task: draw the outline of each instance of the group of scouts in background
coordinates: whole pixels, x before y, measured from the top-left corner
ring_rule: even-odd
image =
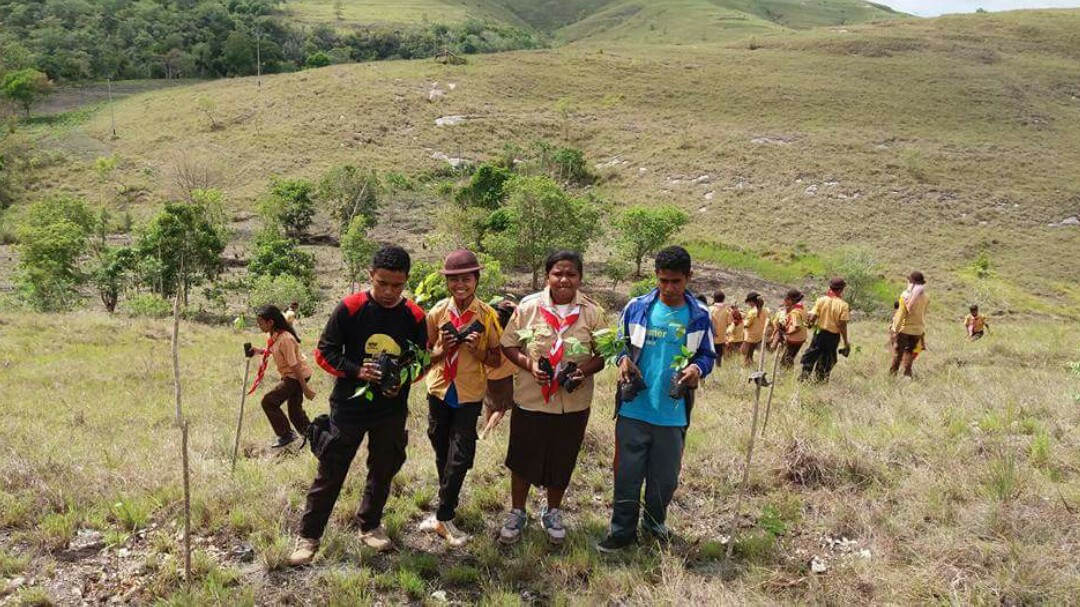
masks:
[[[307,382],[312,377],[291,319],[271,305],[257,311],[259,327],[270,336],[266,348],[249,348],[249,356],[263,355],[253,392],[272,357],[282,378],[261,403],[276,434],[275,447],[286,446],[298,438],[288,422],[309,442],[319,466],[306,498],[296,547],[288,562],[296,567],[312,561],[352,462],[367,435],[367,479],[357,520],[363,545],[379,551],[393,547],[381,522],[393,478],[406,460],[408,399],[413,380],[426,373],[427,435],[434,452],[439,485],[437,509],[418,526],[457,548],[471,539],[453,523],[467,473],[473,466],[477,441],[512,410],[506,466],[511,471],[510,509],[499,531],[498,541],[508,545],[519,541],[529,521],[525,506],[531,487],[543,488],[547,500],[537,520],[551,542],[563,543],[567,532],[560,508],[576,465],[591,411],[595,375],[606,366],[599,342],[608,325],[603,308],[579,290],[585,273],[582,256],[569,250],[552,253],[545,263],[546,288],[514,304],[507,298],[491,306],[475,297],[483,266],[472,252],[458,249],[446,258],[442,269],[450,295],[426,312],[403,294],[412,267],[408,252],[389,245],[376,252],[369,272],[371,289],[348,296],[333,310],[314,354],[317,365],[335,377],[328,414],[309,421],[301,403],[316,396]],[[835,277],[807,313],[800,290],[787,291],[780,310],[773,315],[758,292],[747,294],[745,312],[716,290],[713,304],[687,290],[693,275],[690,253],[680,247],[668,247],[655,256],[656,289],[627,303],[618,324],[615,451],[612,516],[608,534],[595,548],[609,553],[638,542],[639,531],[663,542],[671,538],[665,515],[677,485],[696,389],[724,357],[738,356],[749,367],[762,344],[777,353],[784,368],[792,368],[804,345],[799,380],[827,381],[839,355],[848,356],[850,307],[843,298],[846,282]],[[924,347],[928,301],[923,274],[914,271],[897,303],[889,334],[894,353],[891,371],[911,377],[913,360]],[[979,339],[989,327],[974,305],[965,321],[969,339]],[[280,410],[288,402],[288,418]]]

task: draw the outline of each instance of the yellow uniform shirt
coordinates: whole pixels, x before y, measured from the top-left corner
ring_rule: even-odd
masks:
[[[848,322],[850,319],[850,305],[840,297],[824,296],[816,300],[810,314],[816,317],[816,327],[822,330],[837,334],[841,333],[839,322]]]
[[[897,310],[896,319],[892,328],[895,333],[916,336],[920,336],[925,333],[926,325],[926,317],[930,298],[924,293],[909,305],[905,296],[901,296],[899,309]]]
[[[725,304],[715,304],[709,308],[709,311],[714,333],[714,343],[719,344],[726,343],[728,329],[732,322],[731,310],[729,306]]]
[[[786,338],[789,343],[800,343],[806,341],[808,332],[807,330],[808,324],[807,313],[803,307],[797,306],[788,311],[785,316],[785,321],[783,325],[785,328]]]
[[[738,344],[745,341],[745,329],[742,322],[732,322],[727,329],[727,344]]]
[[[763,338],[770,314],[769,309],[763,307],[760,311],[755,307],[751,307],[744,317],[743,323],[745,330],[744,341],[751,342],[761,342]]]
[[[987,324],[984,316],[979,316],[977,317],[970,314],[965,317],[965,327],[969,328],[972,333],[976,333],[983,332],[985,329]]]
[[[553,307],[549,290],[545,289],[522,300],[503,333],[501,344],[505,348],[521,347],[533,362],[548,354],[557,334],[546,322],[540,309]],[[561,388],[545,403],[540,385],[531,374],[522,370],[515,375],[514,392],[516,405],[530,411],[557,414],[581,412],[590,408],[594,390],[594,377],[590,376],[571,394]],[[593,352],[597,351],[593,332],[606,328],[605,313],[601,306],[579,291],[570,306],[579,306],[579,317],[563,336],[564,342],[574,339]],[[594,356],[589,353],[569,354],[569,350],[564,350],[564,362],[574,362],[580,365]],[[533,339],[527,340],[522,337],[521,331],[530,331]]]
[[[471,318],[461,327],[463,329],[474,321],[479,321],[485,326],[474,349],[463,345],[458,348],[457,371],[454,381],[459,403],[477,403],[482,401],[487,390],[486,381],[488,371],[481,361],[488,350],[498,349],[501,335],[494,309],[475,297],[465,313],[472,312]],[[429,346],[442,346],[442,341],[440,327],[451,320],[452,297],[438,302],[428,314],[426,320]],[[441,399],[445,398],[450,385],[445,373],[448,359],[444,358],[431,367],[427,375],[428,393]]]

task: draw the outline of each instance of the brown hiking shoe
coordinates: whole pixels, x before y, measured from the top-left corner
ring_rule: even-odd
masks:
[[[312,561],[319,547],[319,540],[304,538],[299,538],[295,549],[290,556],[288,560],[288,564],[293,567],[297,567],[309,565]]]
[[[390,549],[393,545],[382,525],[372,530],[361,533],[360,538],[361,542],[367,547],[372,549],[378,552],[382,552]]]

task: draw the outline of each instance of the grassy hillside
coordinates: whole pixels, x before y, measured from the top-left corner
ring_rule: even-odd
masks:
[[[282,5],[282,12],[292,19],[304,23],[339,25],[359,24],[363,25],[420,23],[424,21],[454,23],[472,19],[491,19],[520,25],[524,24],[514,14],[491,0],[412,0],[398,1],[376,0],[342,0],[340,19],[335,4],[335,0],[292,0]]]
[[[847,0],[818,0],[809,2],[800,0],[669,0],[658,2],[631,0],[610,3],[603,9],[558,31],[559,38],[566,41],[584,41],[589,44],[633,44],[648,43],[685,44],[719,42],[736,38],[823,26],[851,24],[900,18],[904,15],[862,2]]]
[[[362,549],[349,522],[359,503],[365,465],[357,458],[314,567],[299,571],[282,570],[315,463],[309,453],[274,459],[265,447],[271,435],[255,398],[249,399],[239,467],[231,476],[228,463],[243,370],[238,344],[258,336],[183,324],[181,356],[185,409],[191,423],[196,585],[185,594],[179,576],[180,465],[173,416],[168,321],[122,320],[89,313],[45,316],[0,313],[0,379],[5,387],[0,411],[0,579],[24,577],[14,600],[68,603],[116,595],[139,604],[167,598],[174,604],[310,604],[421,601],[441,589],[451,600],[506,605],[537,602],[672,603],[1014,604],[1067,603],[1080,594],[1075,509],[1080,507],[1080,446],[1073,393],[1080,391],[1080,379],[1068,377],[1064,363],[1079,356],[1075,334],[1058,325],[1000,326],[986,340],[968,345],[957,326],[937,328],[915,384],[886,380],[883,328],[875,322],[852,327],[860,351],[842,361],[830,386],[796,388],[788,375],[781,378],[766,439],[758,444],[748,498],[741,512],[732,567],[721,564],[747,437],[752,393],[742,369],[727,363],[702,392],[689,433],[682,476],[669,521],[682,538],[666,551],[647,545],[615,558],[603,558],[590,548],[603,534],[610,512],[613,431],[610,375],[602,375],[580,465],[565,502],[571,539],[563,549],[551,548],[535,525],[521,546],[502,550],[493,539],[506,505],[509,480],[503,467],[508,425],[479,445],[476,467],[467,479],[460,524],[477,538],[465,550],[451,551],[415,531],[437,492],[420,393],[413,398],[408,461],[397,479],[385,521],[401,550],[381,557]],[[306,405],[311,414],[325,411],[329,379],[320,372],[314,384],[320,397]],[[301,320],[301,338],[310,345],[322,319]],[[86,550],[68,548],[96,536],[102,545]],[[827,566],[822,574],[810,571],[814,560]]]
[[[119,140],[109,138],[109,113],[100,111],[82,123],[41,131],[46,144],[68,160],[45,172],[46,188],[80,192],[101,203],[114,201],[117,184],[145,191],[133,211],[147,213],[171,191],[169,175],[182,151],[221,167],[234,209],[249,209],[271,174],[316,177],[333,164],[347,162],[414,175],[441,167],[435,153],[478,159],[510,143],[526,146],[539,137],[583,148],[605,178],[597,193],[618,205],[659,201],[674,202],[701,218],[683,233],[686,240],[722,243],[782,256],[798,249],[825,256],[850,245],[869,247],[895,281],[913,266],[921,266],[952,305],[978,299],[995,313],[1036,312],[1077,317],[1080,312],[1080,270],[1076,264],[1052,262],[1080,249],[1080,228],[1052,225],[1078,213],[1080,146],[1080,33],[1080,10],[983,15],[891,23],[761,38],[757,43],[697,44],[676,48],[648,45],[611,54],[569,49],[477,57],[468,66],[448,67],[425,61],[342,66],[264,78],[261,90],[253,79],[238,79],[150,93],[116,103]],[[376,238],[416,240],[431,229],[437,196],[428,190],[383,226]],[[94,169],[96,158],[116,154],[120,168],[105,178]],[[981,255],[990,257],[990,272],[977,281],[970,266]],[[439,102],[427,101],[434,82],[456,84]],[[199,100],[209,100],[223,129],[213,131]],[[463,125],[438,128],[435,119],[447,115],[469,116]]]

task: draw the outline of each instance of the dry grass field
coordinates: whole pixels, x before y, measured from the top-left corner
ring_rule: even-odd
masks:
[[[610,514],[613,431],[610,375],[601,379],[580,466],[567,498],[570,539],[565,548],[552,548],[535,525],[522,545],[504,550],[493,538],[508,503],[508,479],[503,466],[507,426],[479,445],[476,468],[469,474],[460,520],[476,538],[466,549],[451,551],[415,531],[435,496],[436,480],[419,394],[413,396],[409,461],[396,482],[385,522],[399,549],[386,557],[363,551],[349,522],[358,505],[364,464],[356,463],[315,566],[296,572],[282,567],[315,466],[310,453],[274,458],[266,447],[271,434],[255,399],[249,400],[238,468],[230,475],[229,457],[243,369],[239,343],[258,337],[194,324],[183,324],[181,358],[186,414],[191,421],[196,584],[186,590],[180,578],[178,522],[182,513],[178,431],[173,424],[169,322],[109,318],[92,312],[49,316],[4,313],[0,315],[0,375],[5,391],[0,403],[0,579],[24,579],[7,601],[70,604],[116,595],[135,603],[202,604],[352,604],[438,601],[438,597],[488,604],[551,603],[840,603],[1065,604],[1080,594],[1080,538],[1075,520],[1080,498],[1076,395],[1080,382],[1065,366],[1080,355],[1074,332],[1045,322],[1001,327],[981,343],[967,344],[957,326],[936,325],[916,383],[889,380],[881,323],[858,323],[852,331],[859,350],[841,363],[831,384],[799,387],[782,374],[768,432],[756,451],[747,501],[739,515],[734,559],[726,566],[722,559],[749,429],[752,394],[743,369],[728,364],[707,383],[690,429],[681,485],[672,508],[673,527],[681,538],[668,549],[645,545],[613,559],[594,552]],[[324,410],[329,378],[320,375],[312,414]],[[310,346],[322,319],[304,319],[300,335]]]

